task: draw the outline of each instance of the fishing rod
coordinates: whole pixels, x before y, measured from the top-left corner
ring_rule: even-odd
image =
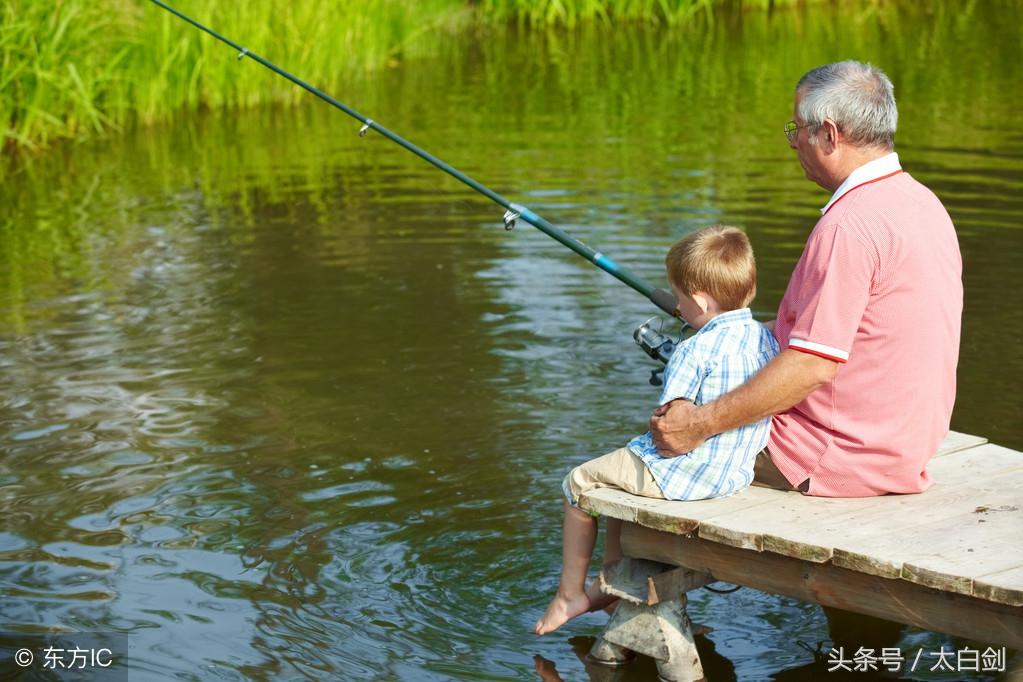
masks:
[[[149,0],[154,4],[237,50],[237,59],[249,58],[285,78],[362,123],[358,135],[363,138],[369,130],[375,131],[457,179],[506,209],[503,218],[505,229],[510,231],[520,218],[570,249],[582,257],[646,297],[663,312],[675,316],[676,300],[671,292],[653,287],[605,255],[593,249],[555,226],[525,206],[512,202],[433,155],[308,83],[279,67],[275,64],[159,0]],[[649,321],[639,327],[633,335],[637,342],[650,356],[666,362],[672,348],[663,344],[670,339],[651,327]]]

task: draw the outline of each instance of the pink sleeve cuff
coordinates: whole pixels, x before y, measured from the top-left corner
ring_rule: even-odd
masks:
[[[844,363],[848,361],[849,353],[845,351],[822,344],[795,338],[790,338],[788,347],[792,349],[826,358],[837,362]]]

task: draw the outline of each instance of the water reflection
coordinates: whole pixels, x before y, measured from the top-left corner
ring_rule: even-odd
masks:
[[[650,408],[649,365],[632,345],[630,330],[651,313],[648,302],[526,226],[506,234],[497,209],[379,137],[357,138],[356,127],[322,106],[208,116],[56,153],[33,162],[3,184],[0,229],[0,449],[0,626],[7,630],[92,629],[130,633],[132,675],[386,679],[525,679],[541,674],[581,680],[591,673],[577,657],[588,638],[532,637],[528,628],[554,588],[559,548],[557,482],[569,466],[638,432]],[[1023,355],[1002,341],[1023,330],[1020,311],[1005,308],[1003,291],[1020,276],[1017,252],[1023,137],[1012,129],[1020,24],[1016,5],[970,5],[959,14],[940,4],[936,10],[884,6],[856,19],[828,7],[727,19],[698,29],[489,35],[438,46],[434,58],[343,87],[345,99],[659,284],[664,249],[683,231],[723,219],[746,226],[760,255],[760,310],[774,309],[824,196],[803,178],[779,130],[789,116],[791,81],[808,67],[851,51],[884,65],[899,88],[904,122],[898,142],[905,166],[943,197],[957,222],[966,261],[967,310],[955,427],[1023,448],[1016,383]],[[700,647],[712,679],[760,679],[808,665],[828,629],[818,608],[745,590],[726,596],[693,594],[692,617],[716,628]],[[936,647],[950,638],[913,630],[903,644]],[[653,664],[641,660],[620,679],[647,679]],[[573,631],[594,633],[602,619],[589,615]]]

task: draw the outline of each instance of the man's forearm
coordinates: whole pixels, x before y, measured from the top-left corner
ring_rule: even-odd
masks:
[[[827,384],[834,378],[839,363],[828,359],[790,349],[786,349],[769,363],[748,382],[701,408],[708,437],[779,413],[799,403],[815,390]]]

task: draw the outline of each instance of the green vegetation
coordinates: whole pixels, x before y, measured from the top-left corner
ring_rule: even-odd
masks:
[[[581,22],[644,21],[659,22],[675,25],[692,17],[699,12],[712,10],[718,0],[480,0],[478,7],[481,16],[490,22],[507,22],[537,26],[567,25],[571,26]],[[743,4],[768,5],[762,1]]]
[[[594,22],[572,31],[471,30],[456,40],[421,41],[419,50],[429,50],[430,62],[343,80],[327,90],[502,193],[530,202],[519,193],[532,188],[568,188],[581,195],[545,215],[592,244],[607,244],[605,237],[581,227],[595,223],[590,209],[627,194],[630,216],[655,216],[671,205],[728,206],[744,225],[746,212],[763,216],[764,201],[775,202],[759,223],[781,231],[791,228],[788,206],[808,186],[784,141],[780,127],[790,117],[792,81],[811,66],[852,55],[883,65],[895,81],[903,120],[897,141],[911,151],[917,170],[965,215],[987,221],[996,209],[977,199],[979,187],[1005,181],[988,177],[991,168],[1018,169],[1018,157],[1011,154],[969,155],[957,149],[1002,149],[1017,114],[1021,12],[1016,4],[997,12],[990,4],[918,6],[906,3],[863,12],[850,7],[814,6],[783,12],[720,13],[711,26],[702,18],[680,28],[640,25],[624,30]],[[45,155],[21,154],[5,177],[0,167],[0,292],[0,325],[25,312],[24,302],[70,280],[92,283],[107,276],[93,256],[137,230],[140,196],[200,201],[202,213],[236,226],[259,223],[259,206],[294,207],[296,193],[309,194],[309,214],[293,223],[313,225],[347,212],[367,222],[370,209],[353,208],[354,177],[380,183],[374,203],[443,192],[472,206],[486,201],[379,136],[357,137],[358,124],[255,64],[236,61],[230,49],[170,20],[163,29],[178,40],[207,43],[204,72],[218,73],[238,96],[226,105],[245,106],[245,88],[229,79],[250,79],[248,87],[311,104],[296,113],[271,107],[183,116],[77,148],[60,145]],[[637,229],[667,238],[677,224],[666,219]],[[772,177],[770,199],[757,192],[749,174]],[[292,41],[281,39],[258,49],[272,59]],[[773,246],[788,259],[802,241],[790,240]],[[952,152],[958,154],[955,177],[943,174]],[[718,214],[687,214],[686,220],[719,221]],[[409,183],[404,192],[393,192],[388,182]],[[161,26],[161,13],[145,15]],[[1009,223],[1013,207],[1002,209]]]
[[[226,47],[145,0],[116,0],[100,3],[83,0],[0,0],[0,118],[4,123],[4,145],[33,148],[59,137],[79,137],[125,122],[134,115],[147,122],[183,108],[248,106],[264,102],[291,103],[302,95],[293,86],[261,69],[240,68]],[[415,50],[420,37],[464,21],[469,9],[449,0],[384,0],[368,6],[358,1],[289,3],[264,1],[211,3],[181,0],[178,8],[318,84],[332,84],[357,72],[385,65],[406,50]]]
[[[0,148],[37,150],[60,138],[80,139],[137,120],[165,120],[176,110],[240,108],[269,103],[290,105],[305,98],[301,91],[268,71],[235,61],[225,46],[145,0],[110,0],[100,3],[83,0],[0,0]],[[368,73],[399,64],[404,59],[437,53],[452,38],[463,40],[467,29],[570,27],[578,24],[600,29],[622,22],[639,22],[679,30],[684,26],[708,28],[719,22],[740,22],[748,31],[780,14],[800,15],[809,0],[378,0],[369,4],[358,0],[287,2],[280,0],[211,3],[198,0],[176,0],[174,6],[316,85],[328,90],[347,90]],[[866,0],[854,7],[845,6],[860,24],[873,16],[886,31],[887,39],[899,41],[909,37],[899,32],[899,16],[915,4]],[[951,12],[967,22],[977,3],[938,2],[916,12],[929,15],[925,24]],[[1008,0],[997,4],[1018,9],[1021,0]]]
[[[9,148],[39,148],[56,138],[80,138],[120,125],[135,117],[144,121],[165,118],[175,110],[250,106],[267,102],[290,104],[303,97],[292,85],[260,69],[240,68],[225,46],[144,0],[113,0],[101,3],[85,0],[0,0],[0,119],[3,123],[2,146]],[[580,23],[639,21],[675,25],[710,13],[722,0],[381,0],[371,3],[352,0],[289,3],[273,0],[215,3],[179,0],[177,8],[319,86],[334,86],[360,73],[388,66],[437,46],[437,32],[453,33],[470,25],[571,26]],[[732,4],[755,8],[794,3],[798,0],[734,0]]]

